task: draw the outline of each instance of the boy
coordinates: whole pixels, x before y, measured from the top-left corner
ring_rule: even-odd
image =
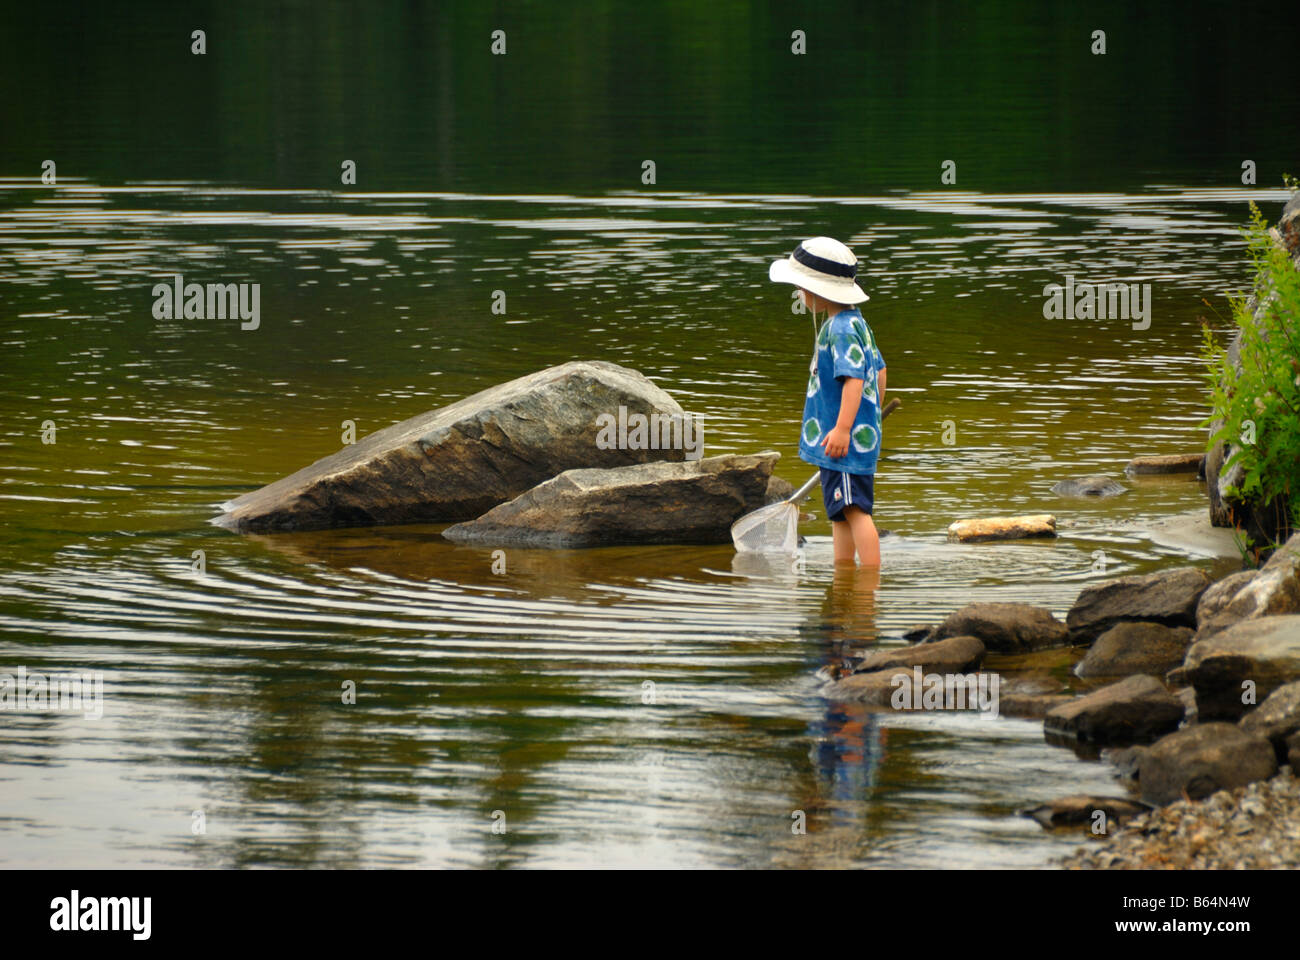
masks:
[[[829,316],[817,334],[806,394],[799,449],[799,458],[821,468],[821,487],[828,517],[832,522],[835,563],[853,563],[855,552],[862,565],[880,567],[879,538],[872,517],[874,501],[874,476],[881,444],[881,417],[886,381],[886,367],[869,327],[856,305],[870,299],[856,283],[857,258],[848,247],[828,237],[817,237],[801,242],[788,259],[775,261],[768,270],[771,281],[795,284],[804,305],[815,314],[824,309]]]

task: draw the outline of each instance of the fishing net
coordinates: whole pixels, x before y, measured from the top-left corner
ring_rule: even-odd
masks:
[[[731,526],[731,534],[737,552],[763,552],[795,554],[798,544],[799,507],[797,503],[785,501],[766,506],[742,517]]]

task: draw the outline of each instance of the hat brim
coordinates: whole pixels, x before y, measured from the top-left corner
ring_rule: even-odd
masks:
[[[855,304],[868,301],[870,297],[853,281],[849,280],[837,282],[797,270],[788,259],[774,261],[769,268],[769,279],[774,282],[791,284],[808,290],[834,303]]]

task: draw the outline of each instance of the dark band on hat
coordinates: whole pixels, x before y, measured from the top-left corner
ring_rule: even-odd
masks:
[[[835,276],[851,279],[856,278],[857,264],[844,264],[814,255],[807,251],[801,243],[792,254],[793,259],[801,264],[819,272]]]

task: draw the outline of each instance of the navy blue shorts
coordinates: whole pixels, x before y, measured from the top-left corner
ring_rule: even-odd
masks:
[[[824,502],[828,518],[832,521],[845,521],[844,510],[845,506],[856,506],[868,514],[872,514],[874,503],[874,474],[853,474],[821,467],[821,484]]]

